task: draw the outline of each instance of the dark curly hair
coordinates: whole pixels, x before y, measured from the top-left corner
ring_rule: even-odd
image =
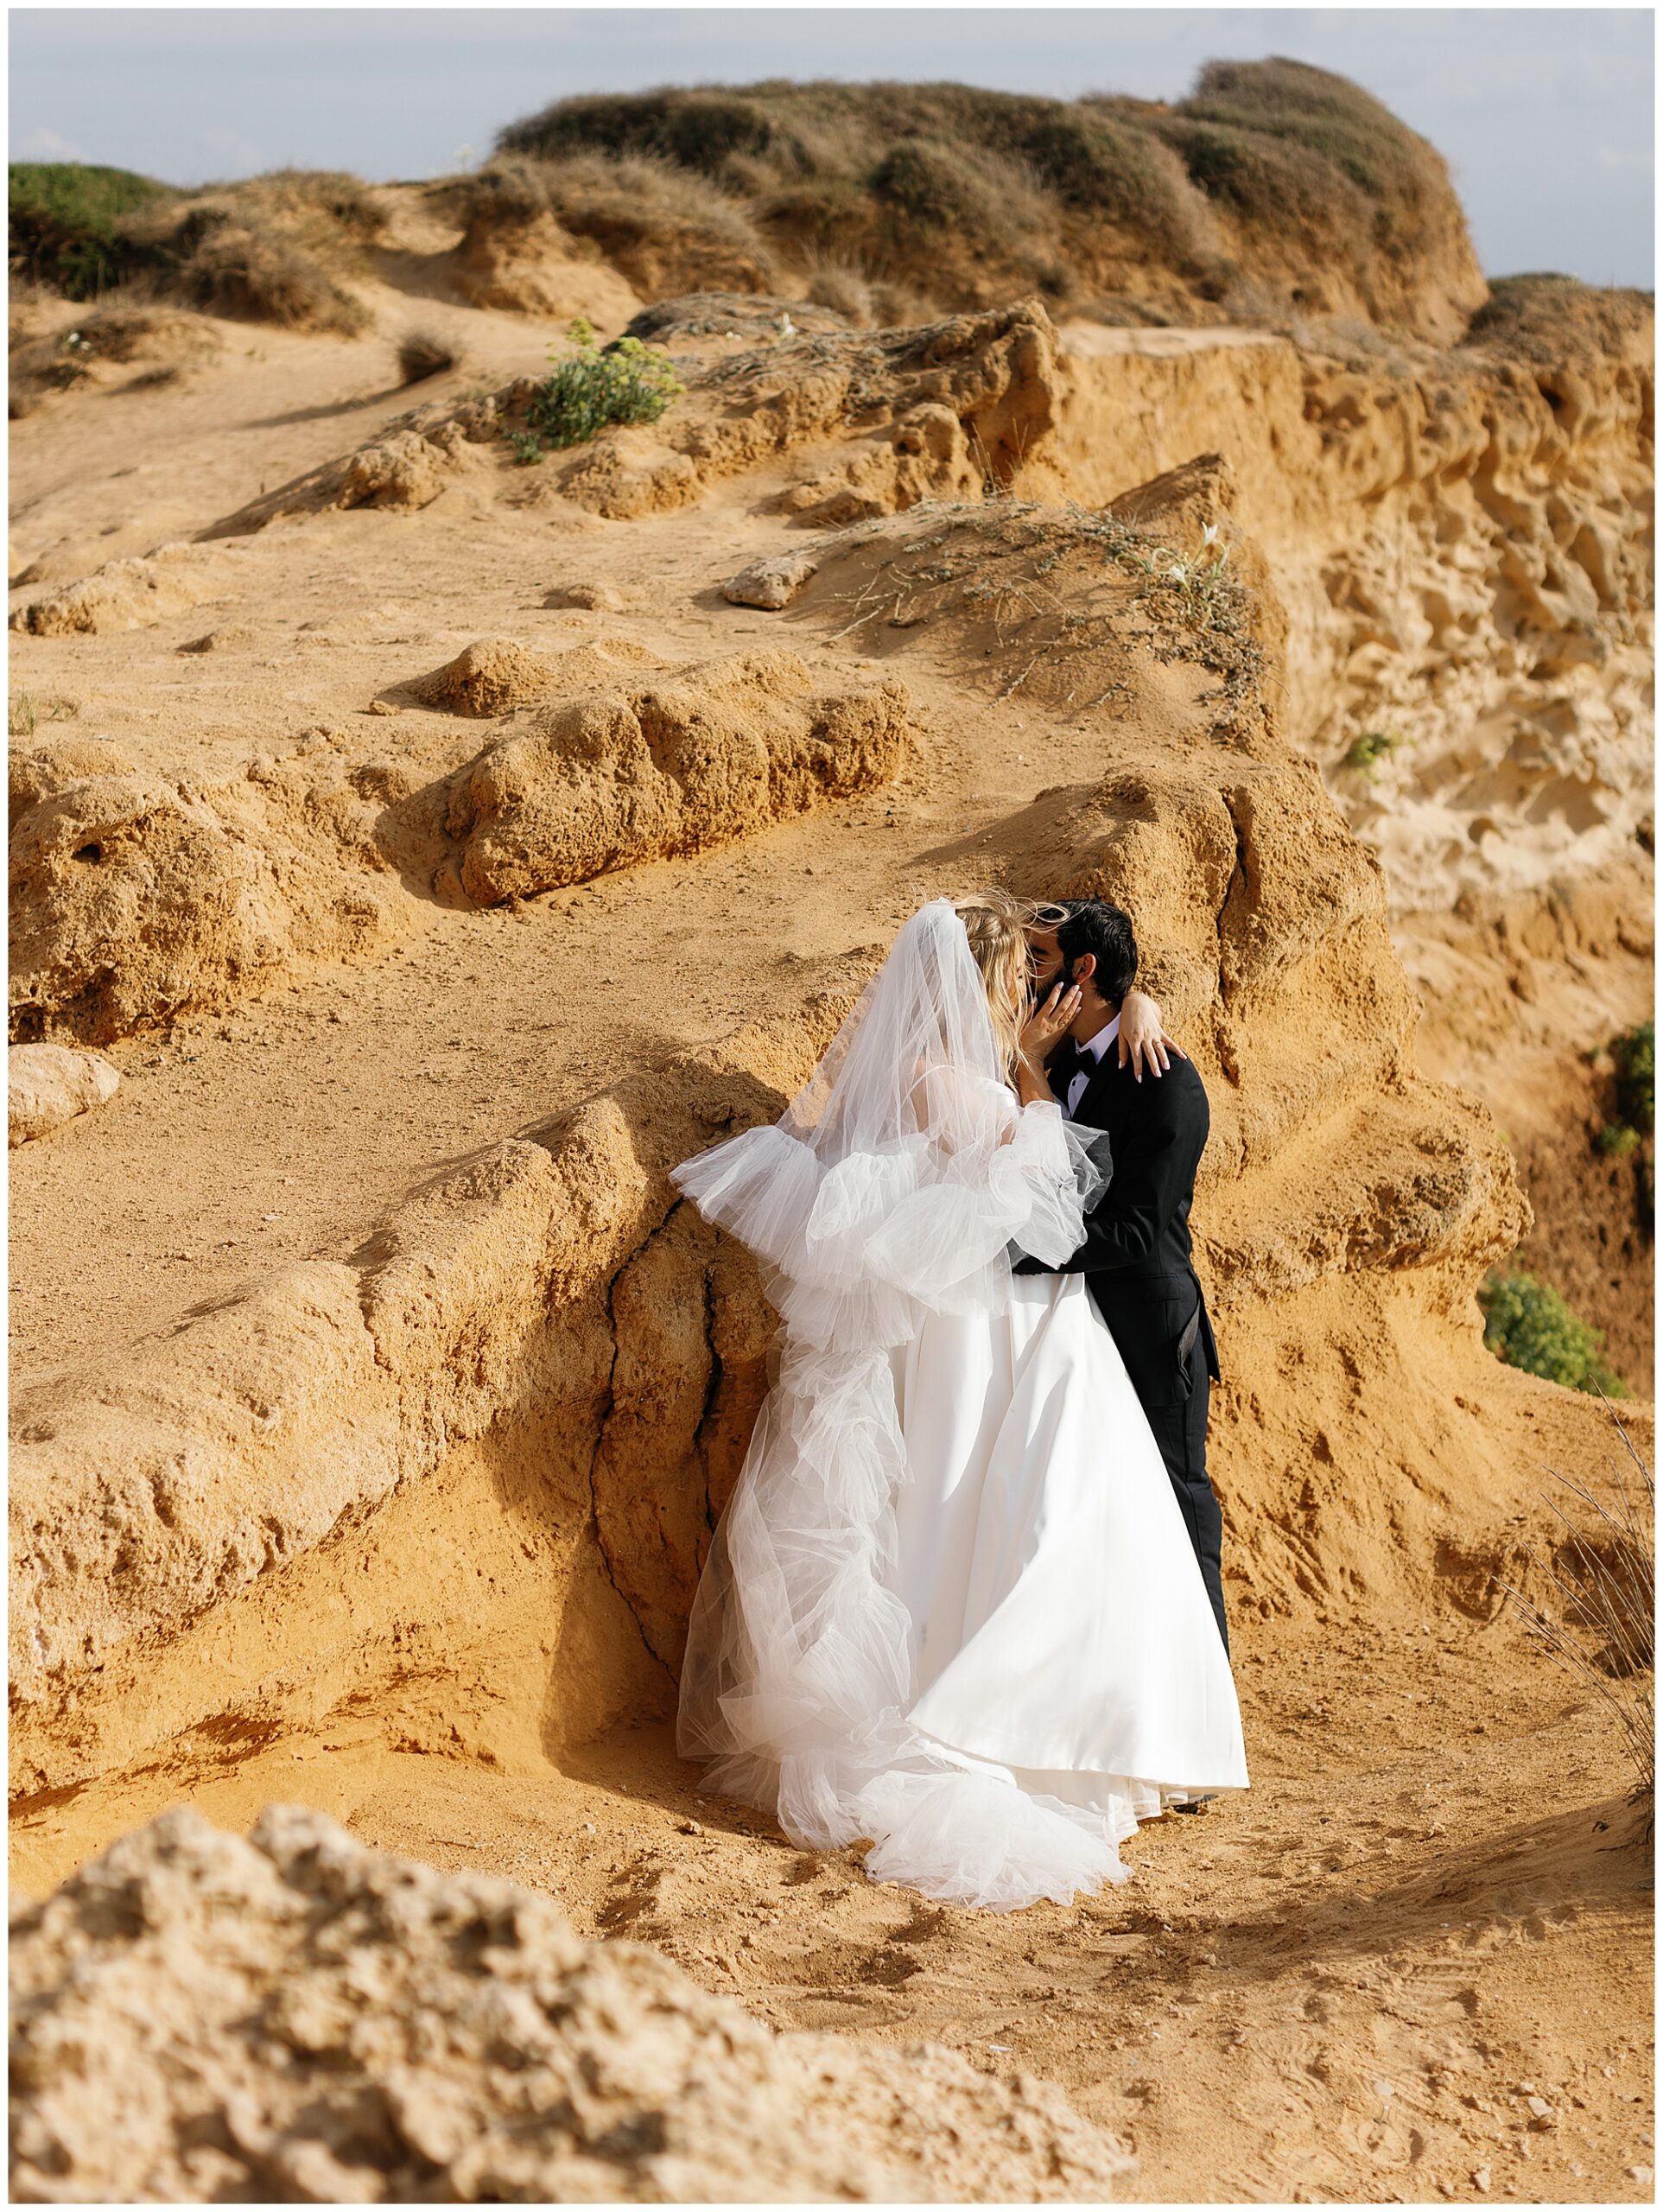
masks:
[[[1105,900],[1070,899],[1044,908],[1038,918],[1044,925],[1055,929],[1067,976],[1071,978],[1076,963],[1088,952],[1095,956],[1094,982],[1103,998],[1114,1005],[1121,1001],[1135,982],[1139,958],[1130,916]]]

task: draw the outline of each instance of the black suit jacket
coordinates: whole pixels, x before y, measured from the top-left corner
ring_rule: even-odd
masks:
[[[1196,1174],[1209,1128],[1209,1113],[1204,1087],[1191,1062],[1173,1058],[1165,1074],[1137,1081],[1111,1046],[1091,1076],[1073,1118],[1082,1128],[1103,1130],[1109,1141],[1113,1179],[1087,1221],[1085,1239],[1057,1272],[1082,1273],[1126,1363],[1130,1377],[1146,1408],[1173,1405],[1189,1397],[1194,1387],[1189,1363],[1177,1357],[1182,1337],[1199,1308],[1198,1344],[1210,1377],[1219,1376],[1216,1345],[1192,1259],[1188,1224]],[[1017,1263],[1021,1272],[1044,1271],[1039,1262],[1027,1257]]]

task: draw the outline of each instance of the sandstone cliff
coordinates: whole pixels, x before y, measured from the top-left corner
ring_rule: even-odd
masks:
[[[502,1145],[398,1211],[353,1263],[317,1262],[278,1278],[104,1373],[30,1394],[12,1476],[16,1774],[28,1791],[73,1785],[162,1741],[210,1742],[219,1713],[407,1694],[410,1599],[450,1689],[420,1698],[475,1755],[517,1764],[556,1738],[664,1706],[702,1547],[737,1468],[761,1386],[768,1320],[749,1266],[675,1205],[665,1172],[712,1135],[778,1112],[847,1001],[836,997],[651,1077],[635,1077],[531,1141]],[[862,566],[898,582],[920,557],[938,575],[930,620],[887,633],[917,677],[973,664],[992,693],[1031,658],[987,592],[987,563],[1016,600],[1033,576],[1077,615],[1081,674],[1115,690],[1114,768],[1100,784],[1053,792],[1005,830],[1000,870],[1020,888],[1103,890],[1133,906],[1163,992],[1214,1097],[1200,1254],[1238,1376],[1267,1376],[1296,1359],[1304,1381],[1292,1401],[1240,1382],[1223,1394],[1220,1454],[1229,1462],[1235,1599],[1275,1613],[1366,1585],[1433,1588],[1456,1558],[1493,1559],[1499,1468],[1486,1422],[1424,1380],[1434,1364],[1489,1404],[1513,1385],[1481,1350],[1471,1291],[1486,1262],[1516,1243],[1526,1220],[1506,1151],[1483,1109],[1415,1072],[1412,1002],[1391,944],[1383,876],[1277,728],[1279,620],[1264,583],[1229,582],[1203,600],[1150,599],[1133,556],[1103,582],[1102,543],[1064,511],[933,508],[854,534],[788,619],[841,627]],[[1177,478],[1146,502],[1146,524],[1170,507],[1228,524],[1206,474]],[[355,1595],[295,1673],[284,1619],[328,1617],[331,1588]],[[470,1575],[442,1592],[429,1565],[466,1524]]]

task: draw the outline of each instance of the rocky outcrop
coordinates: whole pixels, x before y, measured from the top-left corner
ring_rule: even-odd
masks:
[[[458,873],[473,903],[486,906],[581,880],[645,859],[689,853],[894,779],[908,742],[908,692],[897,682],[816,696],[808,671],[794,654],[750,655],[703,667],[692,684],[669,683],[543,711],[485,754],[458,784],[448,817],[462,844]]]
[[[107,1102],[120,1086],[119,1071],[103,1056],[48,1045],[11,1046],[8,1055],[10,1147],[14,1147],[48,1135],[71,1120]]]
[[[431,898],[487,905],[727,840],[892,779],[910,743],[907,692],[896,682],[819,690],[796,655],[772,652],[667,670],[650,685],[619,680],[653,658],[628,642],[545,658],[506,640],[483,640],[410,688],[416,698],[468,719],[524,715],[480,751],[477,733],[416,734],[401,747],[364,758],[362,742],[321,730],[286,760],[257,755],[239,777],[210,785],[117,770],[117,760],[79,741],[36,749],[15,766],[11,840],[11,1026],[14,1040],[105,1043],[192,1007],[216,1007],[257,988],[297,962],[366,956],[401,933],[424,880]]]
[[[16,607],[9,618],[11,629],[48,638],[127,631],[150,626],[191,607],[224,590],[228,582],[225,557],[184,543],[164,545],[149,556],[111,562],[78,582]]]
[[[454,251],[453,275],[456,288],[473,307],[555,318],[583,317],[605,328],[627,320],[639,305],[639,296],[621,273],[603,259],[595,245],[565,231],[542,194],[491,189],[477,182],[470,197],[463,235]]]
[[[1594,872],[1622,854],[1651,804],[1650,550],[1653,386],[1650,307],[1637,296],[1566,286],[1531,294],[1525,307],[1500,293],[1462,346],[1387,364],[1363,355],[1347,362],[1278,340],[1223,345],[1196,332],[1177,350],[1140,334],[1067,331],[1059,445],[1076,496],[1104,502],[1209,448],[1222,454],[1235,477],[1235,512],[1269,559],[1289,616],[1287,730],[1295,745],[1319,761],[1351,825],[1384,859],[1395,910],[1448,910],[1463,892],[1503,899],[1561,874]],[[1196,542],[1177,517],[1173,556],[1192,558]]]
[[[105,774],[65,783],[16,821],[10,836],[11,1028],[15,1042],[72,1039],[102,1045],[188,1007],[218,1004],[254,988],[294,959],[348,954],[378,938],[389,926],[386,893],[365,874],[384,864],[369,833],[374,817],[347,783],[339,758],[327,752],[285,765],[256,761],[238,783],[201,787],[149,774]]]
[[[816,573],[817,563],[814,556],[802,550],[759,557],[731,577],[721,586],[723,596],[733,604],[755,607],[766,611],[778,611],[790,604]]]
[[[1103,2202],[1132,2164],[1114,2139],[1086,2123],[1049,2084],[996,2078],[928,2044],[878,2052],[833,2036],[778,2035],[641,1945],[582,1942],[548,1897],[482,1874],[448,1874],[364,1847],[327,1818],[274,1805],[244,1841],[181,1808],[123,1839],[42,1902],[13,1912],[12,2198],[17,2202],[251,2200],[327,2202]]]
[[[771,343],[717,359],[693,376],[687,391],[655,425],[606,429],[568,459],[545,460],[558,493],[594,513],[619,520],[693,505],[715,481],[782,462],[801,448],[846,448],[835,460],[822,452],[784,495],[787,509],[811,524],[833,524],[903,509],[923,497],[979,495],[984,483],[1003,484],[1045,449],[1057,418],[1056,334],[1041,302],[1037,301],[898,332],[775,334]],[[459,410],[436,404],[408,415],[357,452],[330,461],[240,509],[200,533],[206,539],[248,535],[281,517],[363,506],[410,510],[430,503],[456,473],[481,464],[509,434],[522,431],[537,380],[524,377]]]
[[[494,639],[476,641],[418,685],[419,696],[428,704],[451,713],[493,719],[507,715],[543,696],[557,681],[557,671],[548,660],[511,639]]]
[[[352,1262],[312,1262],[194,1321],[98,1379],[48,1384],[22,1402],[11,1474],[16,1775],[24,1790],[63,1787],[168,1740],[210,1745],[213,1705],[271,1718],[295,1699],[397,1706],[401,1730],[535,1771],[551,1729],[584,1732],[669,1703],[684,1616],[714,1517],[735,1477],[765,1382],[770,1318],[748,1260],[677,1205],[667,1171],[714,1136],[778,1115],[849,1003],[843,983],[801,1014],[620,1085],[529,1141],[498,1146],[389,1219]],[[1208,1084],[1214,1124],[1196,1206],[1199,1260],[1228,1356],[1216,1443],[1227,1480],[1233,1602],[1285,1611],[1345,1588],[1438,1587],[1445,1556],[1482,1554],[1527,1473],[1493,1426],[1461,1411],[1533,1385],[1484,1353],[1473,1289],[1488,1262],[1515,1244],[1526,1220],[1504,1145],[1483,1109],[1415,1071],[1412,1001],[1391,945],[1382,875],[1277,728],[1276,613],[1251,582],[1144,588],[1139,537],[1124,522],[979,503],[850,532],[847,556],[890,577],[917,558],[938,570],[933,620],[892,634],[950,669],[990,639],[987,566],[1017,587],[1034,566],[1080,620],[1082,671],[1121,705],[1108,776],[1042,798],[1004,840],[1006,879],[1031,893],[1108,891],[1137,913],[1150,976]],[[835,557],[803,600],[804,619],[842,621]],[[1168,490],[1222,531],[1228,518],[1192,475]],[[300,1618],[312,1623],[303,1665],[276,1662]],[[1293,1363],[1303,1380],[1291,1393],[1263,1386]],[[1006,683],[1032,648],[1011,636]]]

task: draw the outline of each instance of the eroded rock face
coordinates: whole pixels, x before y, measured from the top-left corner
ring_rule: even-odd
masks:
[[[184,543],[164,545],[149,556],[111,562],[79,582],[16,608],[10,618],[10,627],[44,638],[133,630],[153,624],[188,609],[224,588],[226,580],[225,556]]]
[[[695,505],[715,481],[780,461],[798,448],[837,443],[849,451],[828,468],[824,459],[785,495],[786,511],[818,525],[898,511],[927,496],[971,497],[1044,456],[1057,421],[1059,391],[1056,333],[1041,302],[1037,300],[904,331],[871,333],[801,329],[706,365],[656,425],[606,429],[566,460],[549,459],[558,493],[598,515],[621,520]],[[429,504],[454,474],[502,458],[504,436],[523,428],[538,380],[524,377],[460,410],[437,403],[413,411],[357,452],[327,461],[201,532],[205,539],[244,536],[281,517],[366,505],[409,510]]]
[[[701,669],[694,683],[671,683],[543,712],[486,753],[463,779],[451,806],[451,825],[463,841],[459,874],[469,899],[484,906],[572,883],[643,859],[690,852],[893,779],[907,746],[908,693],[899,683],[816,696],[807,669],[795,654],[745,655]]]
[[[1641,296],[1548,286],[1522,317],[1486,309],[1463,345],[1394,364],[1345,363],[1282,340],[1224,345],[1196,333],[1185,350],[1162,356],[1075,327],[1065,334],[1059,447],[1076,495],[1130,515],[1142,481],[1205,448],[1222,455],[1234,478],[1233,512],[1269,558],[1288,617],[1286,730],[1295,745],[1319,761],[1351,826],[1385,861],[1395,912],[1447,912],[1463,893],[1493,900],[1605,867],[1626,849],[1651,803],[1653,376],[1651,308]],[[1168,507],[1173,555],[1193,558],[1198,541],[1193,516]]]
[[[641,1945],[581,1942],[548,1897],[481,1874],[448,1875],[364,1847],[327,1818],[271,1806],[244,1841],[180,1808],[117,1842],[44,1901],[13,1913],[12,2198],[18,2202],[251,2200],[324,2202],[1102,2201],[1132,2162],[1045,2083],[998,2080],[930,2045],[871,2052],[839,2037],[775,2034]]]
[[[571,462],[560,480],[566,495],[609,518],[642,515],[691,504],[710,482],[759,467],[803,446],[834,441],[849,449],[828,468],[822,465],[786,491],[785,511],[820,527],[903,510],[924,498],[978,496],[985,482],[1006,483],[1024,464],[1043,458],[1056,423],[1058,393],[1055,329],[1038,300],[905,331],[795,336],[715,362],[651,432],[607,433]]]
[[[10,1047],[8,1057],[9,1098],[9,1144],[12,1148],[46,1135],[76,1117],[107,1102],[120,1086],[119,1071],[104,1057],[48,1044]]]
[[[777,1117],[829,1039],[875,950],[828,998],[606,1093],[530,1142],[500,1145],[387,1220],[359,1260],[297,1269],[106,1370],[95,1395],[70,1377],[28,1394],[12,1463],[14,1764],[20,1789],[61,1787],[204,1723],[204,1697],[274,1718],[305,1686],[272,1663],[263,1605],[281,1610],[302,1578],[325,1624],[308,1668],[371,1701],[408,1698],[409,1619],[460,1602],[447,1586],[401,1605],[401,1554],[378,1550],[378,1527],[426,1495],[447,1542],[496,1562],[477,1618],[434,1633],[435,1709],[460,1711],[478,1753],[534,1771],[551,1705],[613,1718],[671,1707],[682,1624],[715,1517],[735,1478],[765,1382],[769,1315],[749,1260],[678,1205],[668,1171],[716,1136]],[[1131,906],[1156,988],[1208,1085],[1214,1122],[1195,1215],[1199,1260],[1228,1358],[1216,1448],[1229,1475],[1231,1600],[1285,1611],[1330,1584],[1431,1586],[1450,1529],[1474,1549],[1520,1471],[1452,1408],[1530,1383],[1484,1353],[1472,1289],[1526,1218],[1505,1148],[1484,1110],[1415,1071],[1412,1000],[1390,943],[1382,874],[1279,729],[1278,614],[1262,581],[1199,594],[1142,566],[1165,510],[1152,498],[1139,524],[1005,500],[930,509],[852,531],[803,597],[801,619],[845,626],[844,591],[922,563],[923,624],[889,632],[891,645],[1005,689],[1019,677],[1118,702],[1111,773],[1038,799],[1004,840],[1006,880],[1031,894],[1105,893]],[[600,682],[577,703],[536,709],[479,763],[498,812],[457,828],[489,861],[488,893],[548,866],[592,818],[609,841],[673,753],[689,789],[700,759],[785,729],[787,774],[813,783],[812,697],[790,656],[759,655],[637,683]],[[1320,1557],[1287,1490],[1290,1465],[1345,1469],[1329,1497]],[[1166,489],[1203,530],[1228,523],[1216,473],[1201,469]],[[526,1567],[522,1500],[549,1500],[559,1531]],[[1032,575],[1059,601],[1022,633],[1019,602]],[[1004,576],[1012,601],[1003,653],[984,583]],[[206,1691],[194,1640],[212,1633],[221,1658]],[[546,1624],[564,1606],[588,1624],[570,1644]],[[346,1627],[328,1609],[334,1577],[355,1592]],[[494,1488],[483,1493],[469,1470],[488,1448]],[[1237,575],[1258,576],[1247,543],[1231,543]],[[882,685],[849,712],[882,721]],[[1297,1390],[1254,1386],[1298,1367]],[[1066,650],[1039,650],[1071,613]]]
[[[363,957],[409,928],[409,884],[425,880],[441,899],[490,905],[728,840],[892,780],[910,744],[909,694],[898,680],[822,692],[793,653],[739,656],[639,677],[659,665],[644,648],[617,639],[549,658],[498,639],[479,641],[413,688],[416,697],[465,721],[492,717],[507,727],[481,751],[475,731],[411,739],[414,752],[351,760],[343,741],[326,734],[283,760],[257,755],[236,780],[203,786],[116,769],[120,755],[80,740],[37,747],[13,760],[10,1015],[12,1040],[106,1043],[187,1009],[225,1005],[304,960]]]
[[[548,210],[524,210],[517,219],[507,219],[500,213],[469,220],[455,254],[454,281],[464,296],[478,308],[555,317],[582,316],[601,326],[613,326],[637,308],[639,296],[623,276],[563,229]]]

